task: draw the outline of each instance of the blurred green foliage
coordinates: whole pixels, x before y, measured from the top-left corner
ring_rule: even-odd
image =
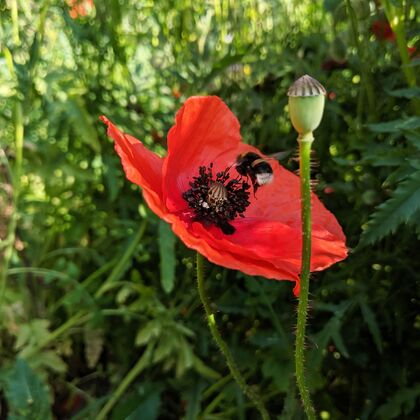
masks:
[[[158,153],[165,154],[165,137],[181,104],[189,95],[214,94],[222,97],[241,120],[243,138],[268,153],[294,149],[296,140],[287,117],[287,87],[299,76],[309,72],[329,89],[324,119],[315,136],[317,193],[340,221],[353,251],[347,260],[311,278],[312,304],[308,338],[308,374],[316,408],[324,419],[414,419],[419,411],[420,291],[418,240],[420,233],[420,144],[419,89],[415,84],[419,63],[419,2],[412,1],[317,0],[165,1],[106,0],[75,10],[76,1],[0,1],[0,253],[0,377],[2,418],[22,418],[201,419],[255,418],[256,413],[234,384],[206,329],[195,286],[194,257],[144,205],[139,190],[126,181],[118,159],[98,117],[103,113]],[[296,304],[291,283],[252,278],[211,265],[207,272],[207,287],[217,307],[220,327],[248,381],[258,385],[273,418],[298,419],[303,417],[294,386],[292,351]],[[399,17],[394,35],[376,28],[387,25],[386,17],[394,22]],[[281,163],[295,170],[294,159]]]

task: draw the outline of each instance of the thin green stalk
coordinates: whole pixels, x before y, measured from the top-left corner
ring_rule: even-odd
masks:
[[[20,190],[20,178],[22,170],[23,150],[24,126],[23,122],[22,107],[21,102],[16,102],[15,105],[14,115],[15,137],[15,160],[12,173],[13,191],[13,211],[8,228],[6,243],[3,259],[2,270],[0,270],[0,306],[1,308],[6,287],[7,275],[9,265],[13,254],[18,216],[18,205]]]
[[[305,381],[304,366],[305,333],[307,320],[308,304],[309,284],[311,253],[311,198],[310,175],[310,155],[313,136],[311,132],[299,137],[300,172],[301,200],[302,204],[301,209],[302,230],[303,234],[302,243],[302,259],[300,285],[300,291],[298,307],[297,324],[295,347],[295,364],[296,380],[305,412],[309,420],[316,420],[315,410],[311,401],[309,392]]]
[[[405,19],[404,12],[401,8],[396,6],[390,0],[382,0],[382,2],[385,12],[386,17],[392,29],[395,34],[398,50],[402,64],[402,70],[408,85],[408,86],[413,88],[417,86],[416,74],[413,66],[410,66],[410,59],[408,51],[406,32],[404,23]],[[413,106],[416,113],[420,113],[420,102],[417,98],[413,98],[412,101]]]
[[[230,372],[244,394],[249,398],[260,413],[262,420],[269,420],[269,415],[260,396],[251,388],[247,385],[236,364],[228,346],[221,336],[216,323],[214,311],[212,310],[210,301],[206,293],[204,282],[204,258],[197,252],[196,264],[197,274],[197,282],[199,295],[204,307],[209,328],[214,339],[217,345],[224,356]]]
[[[232,379],[232,376],[229,372],[229,374],[223,377],[219,380],[213,384],[207,389],[203,392],[202,396],[202,400],[205,400],[210,397],[213,393],[217,391],[225,385]]]
[[[126,390],[142,371],[147,367],[150,362],[154,346],[153,344],[149,344],[143,354],[137,362],[124,378],[115,391],[96,417],[96,420],[103,420],[107,418],[108,414],[124,393]]]
[[[125,250],[124,253],[106,280],[102,284],[95,294],[95,298],[102,296],[106,292],[113,287],[113,285],[123,273],[126,265],[129,260],[133,255],[136,249],[138,244],[143,236],[147,225],[147,219],[143,219],[139,229],[128,246]]]
[[[416,75],[413,67],[409,67],[410,61],[407,45],[404,22],[404,13],[402,10],[398,10],[389,0],[382,0],[385,12],[386,17],[391,27],[395,34],[397,44],[402,64],[402,70],[409,86],[414,88],[416,85]]]
[[[369,63],[367,61],[366,46],[362,46],[359,38],[360,34],[359,34],[357,17],[351,4],[351,0],[346,0],[346,6],[350,20],[351,27],[354,44],[356,48],[358,57],[360,58],[360,70],[362,74],[362,83],[365,88],[366,93],[368,101],[369,109],[369,115],[373,115],[376,110],[374,88],[371,76]]]
[[[12,38],[15,45],[20,45],[19,29],[18,8],[18,4],[17,0],[11,0],[10,6],[11,10],[12,30]]]

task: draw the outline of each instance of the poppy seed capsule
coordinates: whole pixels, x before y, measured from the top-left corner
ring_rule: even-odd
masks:
[[[294,128],[301,136],[315,130],[319,125],[322,118],[324,108],[326,91],[324,87],[315,79],[307,75],[304,75],[292,84],[288,91],[289,101],[289,111],[291,120]]]

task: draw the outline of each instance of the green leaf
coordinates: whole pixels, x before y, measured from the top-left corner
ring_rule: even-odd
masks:
[[[358,246],[361,247],[374,243],[391,233],[395,232],[399,225],[403,223],[409,223],[416,212],[420,207],[420,171],[417,171],[401,183],[395,191],[390,199],[380,205],[371,217],[366,229],[363,233]]]
[[[331,336],[336,346],[338,351],[345,357],[348,358],[350,357],[346,346],[343,340],[342,336],[340,332],[342,324],[342,323],[341,319],[334,317],[332,321],[330,330]]]
[[[411,88],[404,88],[393,90],[389,90],[385,89],[386,92],[390,95],[396,97],[405,98],[410,99],[416,97],[420,97],[420,87],[413,87]]]
[[[200,378],[196,378],[194,382],[190,388],[185,396],[187,403],[186,411],[184,419],[187,420],[194,420],[200,418],[201,406],[202,395],[205,387],[205,382]]]
[[[65,373],[67,370],[67,365],[62,359],[55,351],[51,350],[46,350],[44,349],[36,354],[36,355],[33,359],[33,364],[34,368],[40,369],[47,369],[53,372],[60,373]]]
[[[88,112],[82,97],[78,96],[70,96],[67,101],[65,105],[65,109],[71,122],[74,129],[78,134],[83,142],[92,148],[95,152],[99,152],[101,148],[98,138],[97,132],[95,128],[92,123],[91,117]]]
[[[116,406],[112,412],[111,420],[134,420],[138,419],[153,420],[158,417],[161,401],[160,395],[162,391],[162,386],[148,381],[140,384],[135,391],[124,396]]]
[[[415,171],[415,170],[412,166],[408,165],[403,165],[397,169],[388,176],[384,181],[382,185],[384,188],[388,188],[397,184],[401,182],[405,179],[411,176]]]
[[[411,60],[410,63],[402,66],[400,67],[415,67],[420,65],[420,60],[419,58],[415,58]]]
[[[174,289],[175,274],[176,262],[175,251],[175,247],[176,239],[169,225],[163,221],[159,221],[159,236],[158,240],[159,244],[160,260],[160,264],[161,284],[163,288],[166,293],[170,293]]]
[[[289,375],[289,384],[284,401],[283,409],[278,419],[281,420],[287,420],[294,419],[297,408],[299,404],[296,397],[296,390],[295,379],[294,375]]]
[[[367,304],[360,299],[359,304],[364,319],[372,336],[379,353],[382,353],[382,339],[379,327],[378,326],[375,315],[368,304]]]
[[[26,324],[22,324],[18,331],[16,340],[15,345],[15,350],[21,350],[25,347],[30,347],[38,344],[44,341],[49,334],[49,321],[44,319],[34,319]]]
[[[0,381],[2,382],[4,394],[8,404],[9,411],[8,420],[36,420],[43,419],[47,420],[52,418],[50,408],[49,394],[47,386],[33,370],[29,366],[23,359],[18,358],[12,368],[0,373]]]
[[[368,124],[367,127],[372,131],[380,133],[395,133],[399,132],[403,130],[412,130],[420,128],[420,117],[407,117],[409,118],[400,119],[382,123],[372,124]]]
[[[158,389],[156,389],[144,396],[143,400],[131,414],[126,417],[126,420],[134,420],[142,418],[142,419],[153,420],[157,419],[161,403],[160,392],[162,392]]]
[[[408,418],[407,416],[412,412],[415,406],[416,402],[420,395],[420,384],[418,384],[411,388],[404,388],[397,391],[386,403],[379,407],[375,414],[375,417],[380,419],[387,420],[398,418]]]
[[[271,378],[276,388],[280,392],[287,392],[289,385],[289,378],[293,371],[293,363],[289,360],[283,360],[273,361],[273,359],[267,359],[263,362],[261,370],[264,378]]]
[[[137,334],[135,341],[135,345],[138,346],[144,345],[150,341],[151,339],[155,339],[159,336],[161,332],[162,326],[160,322],[156,320],[155,320],[148,322],[144,328],[140,329],[138,333]]]
[[[406,138],[414,147],[415,145],[416,149],[420,150],[420,135],[416,134],[416,132],[408,132],[404,134]]]
[[[209,379],[217,380],[221,379],[221,375],[210,367],[205,364],[200,358],[193,354],[192,356],[193,366],[196,371],[203,376]]]

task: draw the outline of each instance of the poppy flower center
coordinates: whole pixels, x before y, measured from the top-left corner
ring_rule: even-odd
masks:
[[[189,207],[194,210],[195,215],[193,220],[198,221],[206,225],[214,225],[218,227],[226,234],[234,234],[235,228],[229,223],[237,217],[244,217],[244,213],[246,209],[250,204],[249,198],[250,194],[249,190],[250,186],[243,177],[230,179],[229,171],[230,166],[223,171],[217,173],[215,179],[213,176],[213,162],[208,166],[200,166],[198,176],[193,177],[193,181],[189,183],[191,188],[183,193],[183,197],[187,202]]]

